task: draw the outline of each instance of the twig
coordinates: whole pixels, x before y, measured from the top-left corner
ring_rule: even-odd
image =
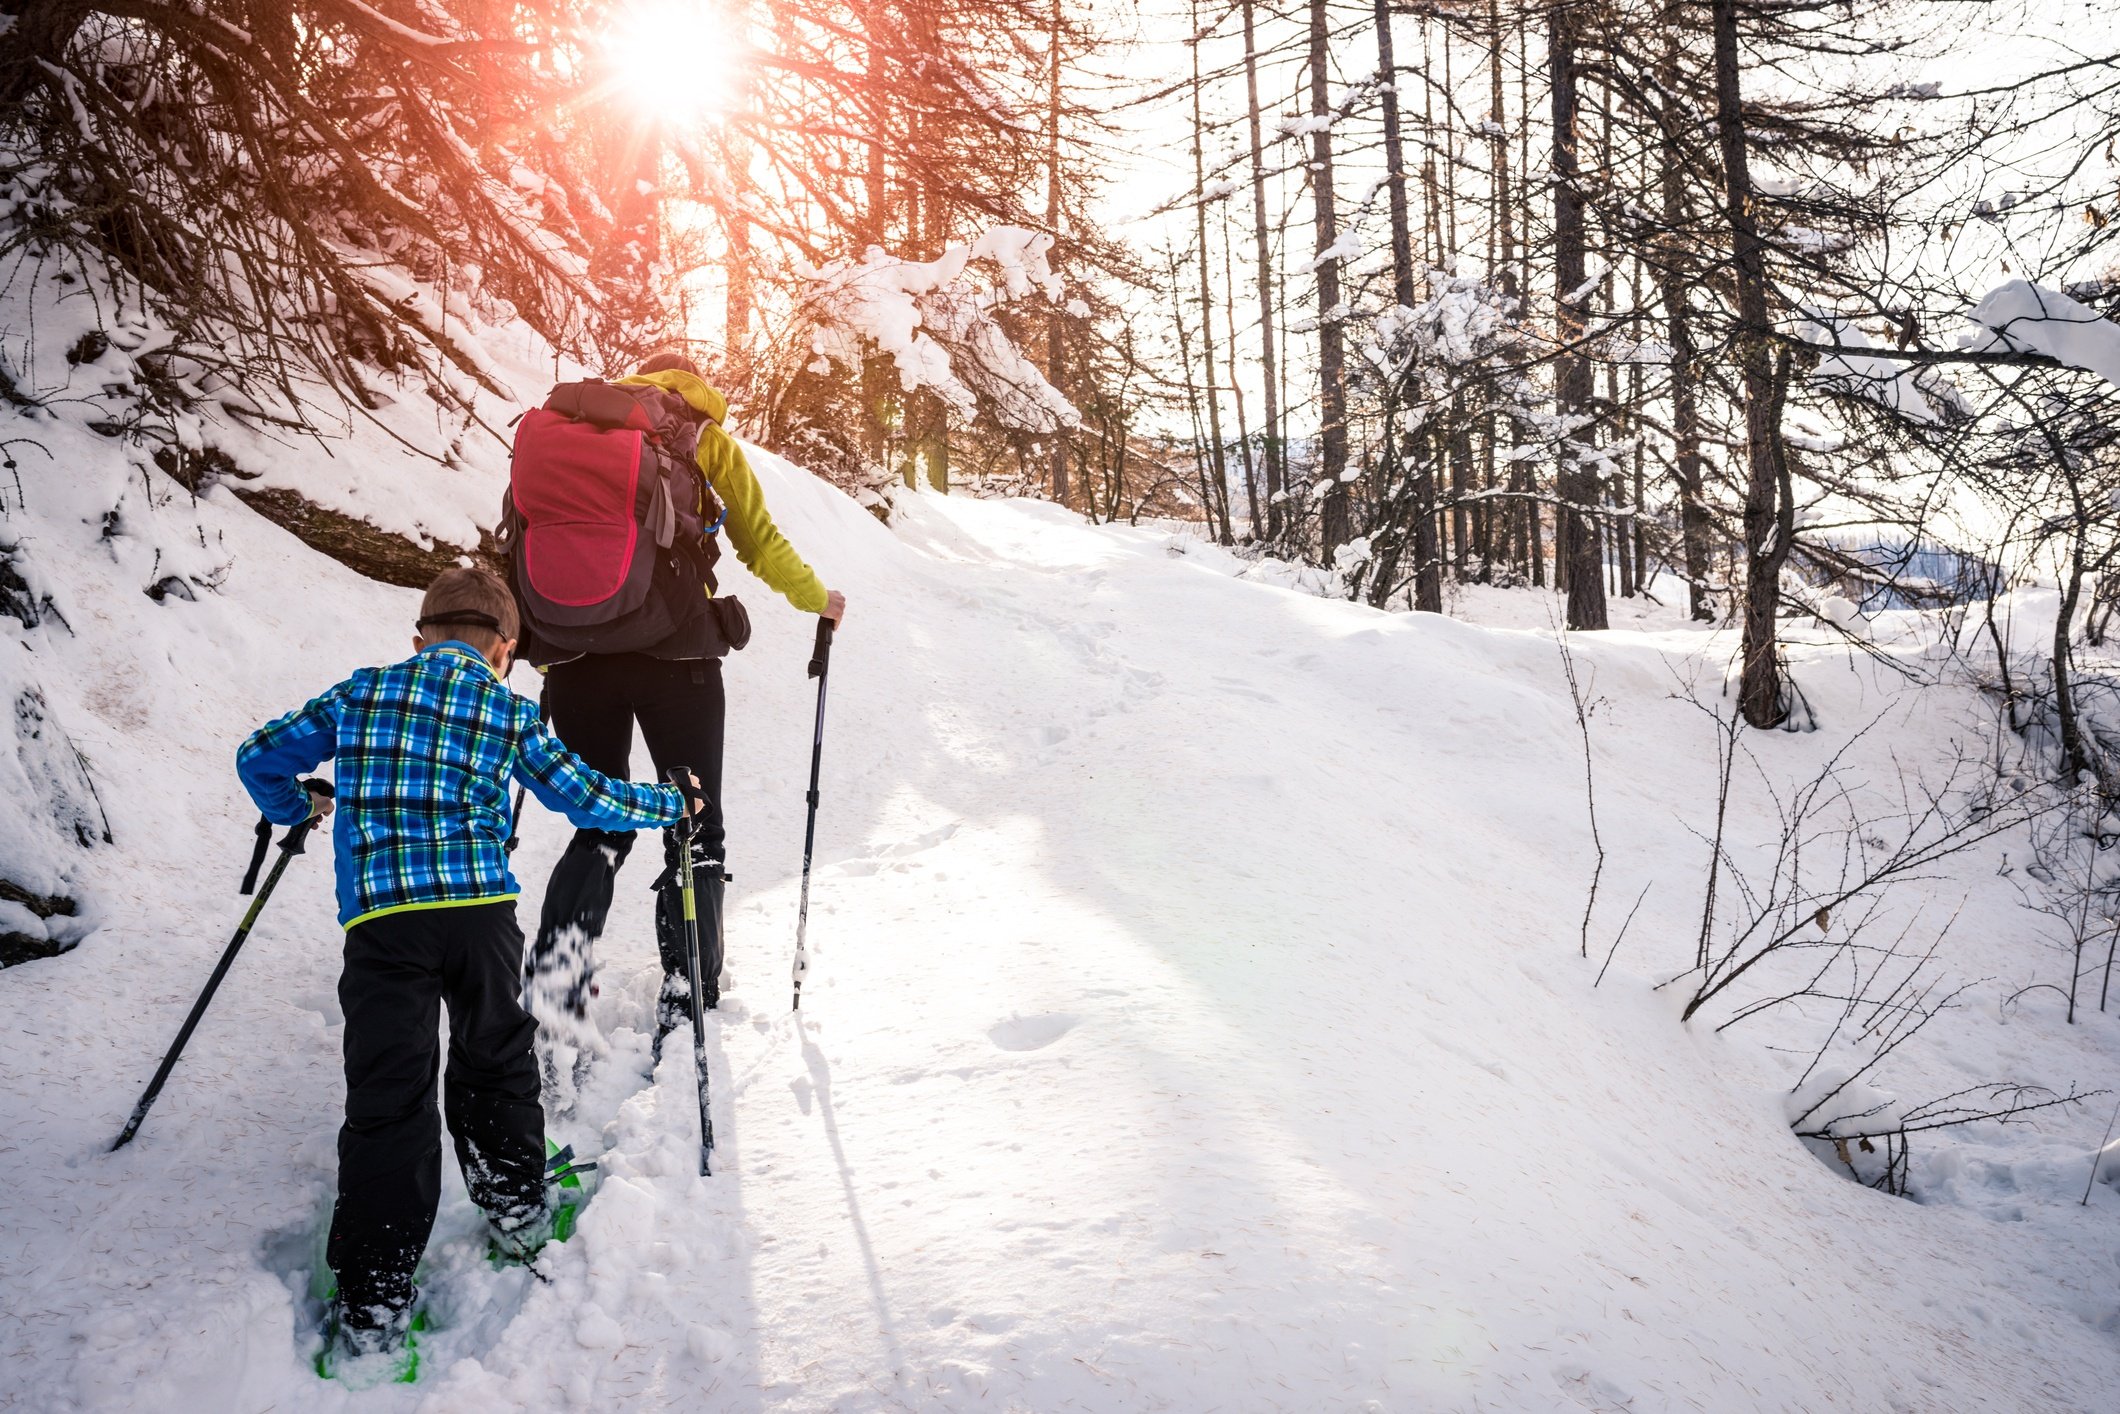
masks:
[[[1589,709],[1586,705],[1565,628],[1555,624],[1556,644],[1561,658],[1583,747],[1585,771],[1586,804],[1595,857],[1593,872],[1579,929],[1581,957],[1588,958],[1588,932],[1607,855],[1599,831],[1595,804],[1592,747],[1588,724]]]
[[[1593,983],[1593,990],[1599,985],[1627,932],[1632,920],[1653,884],[1653,879],[1649,884],[1645,884],[1644,888],[1624,921],[1618,933],[1605,961]]]
[[[2085,1194],[2079,1206],[2087,1206],[2092,1189],[2103,1157],[2109,1147],[2116,1123],[2120,1123],[2120,1101],[2116,1101],[2115,1109],[2104,1138],[2092,1157],[2091,1174],[2087,1180]]]

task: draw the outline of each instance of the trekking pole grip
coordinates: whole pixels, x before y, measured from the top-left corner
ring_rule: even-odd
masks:
[[[253,895],[271,840],[272,825],[269,819],[261,816],[255,829],[255,844],[253,854],[238,890],[243,897]],[[280,846],[285,854],[303,853],[307,836],[317,820],[312,803],[312,814],[303,821],[289,829]],[[335,791],[332,783],[311,777],[300,782],[305,792],[335,799]]]
[[[307,838],[316,825],[323,817],[315,812],[312,805],[312,814],[290,829],[280,846],[284,854],[291,855],[303,853]],[[301,781],[305,793],[321,795],[327,799],[335,799],[335,789],[331,783],[320,779],[311,778]]]
[[[807,666],[807,676],[811,678],[821,678],[827,673],[829,655],[835,626],[833,620],[820,615],[812,655]]]
[[[668,783],[679,792],[683,802],[683,813],[674,828],[681,838],[689,839],[694,829],[697,816],[693,808],[695,802],[703,798],[703,791],[694,768],[682,766],[670,767],[667,773]]]

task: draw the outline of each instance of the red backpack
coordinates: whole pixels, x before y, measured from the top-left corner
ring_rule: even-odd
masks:
[[[703,418],[682,397],[653,386],[587,381],[557,384],[542,407],[525,414],[517,431],[499,538],[522,616],[521,657],[539,667],[588,653],[638,652],[673,658],[720,656],[730,645],[710,605],[723,509],[694,460]]]

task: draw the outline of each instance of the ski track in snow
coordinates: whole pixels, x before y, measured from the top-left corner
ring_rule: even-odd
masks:
[[[804,1011],[786,1011],[810,716],[806,621],[749,586],[758,641],[729,662],[730,984],[710,1025],[716,1175],[697,1177],[690,1047],[673,1041],[652,1085],[643,1073],[656,979],[646,863],[623,872],[593,1016],[610,1042],[554,1136],[603,1157],[602,1185],[575,1238],[529,1273],[488,1271],[452,1160],[425,1278],[436,1313],[417,1386],[351,1394],[310,1375],[301,1289],[332,1179],[340,1089],[328,851],[296,861],[134,1147],[102,1154],[232,929],[250,816],[229,764],[242,733],[361,663],[399,656],[416,599],[323,564],[217,491],[198,510],[238,551],[220,596],[159,606],[84,565],[67,587],[107,621],[43,666],[104,781],[122,851],[99,856],[108,926],[69,956],[0,973],[0,1150],[9,1198],[0,1236],[0,1410],[314,1410],[2091,1410],[2120,1400],[2120,1191],[2074,1206],[2104,1113],[2056,1119],[2031,1146],[1945,1139],[1922,1155],[1960,1202],[1902,1203],[1837,1177],[1786,1133],[1783,1064],[1751,1038],[1686,1028],[1648,982],[1685,954],[1699,848],[1680,821],[1713,770],[1708,727],[1671,693],[1673,672],[1707,675],[1696,635],[1616,632],[1577,649],[1597,677],[1600,804],[1613,853],[1605,909],[1660,881],[1602,989],[1575,942],[1589,860],[1575,728],[1550,637],[1372,611],[1239,580],[1221,552],[1144,529],[1092,528],[1050,505],[918,498],[889,532],[806,476],[759,456],[775,515],[853,608],[834,655]],[[1888,676],[1826,648],[1796,662],[1834,732],[1770,742],[1801,770],[1882,709],[1903,744],[1961,730],[1962,698],[1897,698]],[[1954,1058],[1973,1079],[2112,1080],[2111,1019],[2067,1037],[2050,1016],[1986,1017]],[[2025,928],[1995,845],[1963,867],[1976,976]],[[566,828],[532,810],[516,865],[529,919]]]

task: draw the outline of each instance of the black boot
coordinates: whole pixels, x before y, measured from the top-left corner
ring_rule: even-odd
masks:
[[[677,1027],[690,1021],[690,996],[684,952],[683,903],[673,853],[668,885],[658,888],[656,914],[657,941],[664,972],[657,1007],[657,1024],[652,1055],[659,1061],[664,1038]],[[726,881],[720,860],[694,858],[693,876],[697,899],[703,1010],[718,1009],[723,958],[722,921]]]
[[[587,1004],[596,994],[592,947],[604,928],[612,900],[615,875],[634,843],[631,832],[612,833],[586,829],[577,831],[554,870],[546,892],[538,933],[524,963],[524,1005],[546,1028],[580,1032],[586,1025]]]

